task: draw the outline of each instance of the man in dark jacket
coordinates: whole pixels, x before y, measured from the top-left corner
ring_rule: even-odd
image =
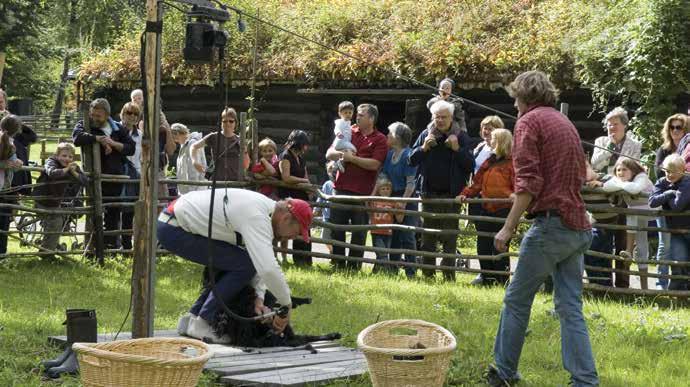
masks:
[[[101,148],[100,156],[101,166],[101,173],[124,175],[125,171],[126,156],[132,156],[135,151],[135,144],[128,132],[118,123],[110,117],[111,110],[109,102],[105,99],[99,98],[91,102],[89,113],[90,128],[85,128],[83,121],[79,121],[75,127],[72,134],[75,145],[82,147],[82,153],[91,149],[89,145],[99,144]],[[106,231],[119,229],[121,208],[107,206],[104,210],[104,227]],[[123,184],[119,183],[104,183],[102,185],[102,196],[107,197],[116,197],[121,195]],[[117,236],[106,236],[105,240],[106,248],[118,248]],[[112,202],[117,200],[104,198],[103,202]]]
[[[21,131],[13,138],[17,156],[25,165],[29,165],[29,146],[37,141],[37,134],[28,125],[23,125]],[[13,187],[28,185],[32,183],[31,174],[29,171],[15,171],[12,182]],[[31,188],[24,188],[18,192],[25,195],[31,194]]]
[[[454,104],[444,101],[438,101],[431,106],[433,120],[429,125],[419,136],[410,155],[410,164],[418,167],[418,182],[422,198],[455,198],[466,185],[470,175],[473,171],[474,161],[471,153],[473,142],[466,132],[457,130],[457,122],[453,121]],[[443,252],[452,254],[456,252],[456,235],[445,235],[423,234],[422,247],[424,251],[435,252],[438,240],[443,244]],[[424,221],[424,228],[457,230],[458,226],[457,219],[435,219],[426,217]],[[459,204],[446,204],[424,203],[423,208],[424,212],[441,213],[459,213]],[[444,271],[444,279],[449,280],[455,280],[455,271]],[[441,264],[451,266],[455,264],[455,259],[444,258]],[[435,264],[435,258],[424,257],[424,264]],[[434,276],[434,271],[426,269],[422,271],[426,277]]]

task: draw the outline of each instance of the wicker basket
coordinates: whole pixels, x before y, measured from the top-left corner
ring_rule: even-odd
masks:
[[[392,320],[381,322],[368,327],[359,334],[357,340],[358,346],[364,353],[367,360],[370,375],[373,385],[378,387],[425,386],[423,387],[443,386],[448,372],[451,356],[456,347],[456,339],[448,330],[435,324],[419,320]]]
[[[102,343],[75,343],[72,348],[77,353],[80,367],[81,381],[85,387],[122,387],[163,386],[167,387],[178,386],[196,386],[204,365],[212,355],[207,345],[200,341],[182,338],[146,338]]]

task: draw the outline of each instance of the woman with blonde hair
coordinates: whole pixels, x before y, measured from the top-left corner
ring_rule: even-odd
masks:
[[[688,127],[687,116],[683,114],[674,114],[667,118],[661,130],[661,135],[663,142],[656,152],[655,169],[656,178],[659,179],[665,177],[666,173],[662,166],[664,159],[669,155],[677,152],[680,142],[688,132]],[[670,244],[671,234],[659,232],[658,241],[657,260],[669,260]],[[668,288],[669,282],[669,278],[659,278],[656,283],[657,287],[664,290]],[[666,228],[666,218],[661,216],[656,219],[658,228]],[[669,274],[669,269],[668,265],[659,265],[659,274]]]
[[[506,129],[496,129],[491,132],[489,144],[493,152],[474,175],[472,185],[465,188],[457,198],[461,201],[470,198],[479,196],[484,199],[507,198],[511,196],[514,191],[515,174],[512,159],[512,133]],[[506,274],[480,274],[471,284],[478,285],[492,285],[496,284],[505,285],[509,279],[510,261],[507,256],[498,260],[480,260],[480,266],[482,270],[500,271],[506,271]],[[506,218],[511,207],[511,203],[482,203],[479,215],[484,216]],[[499,253],[494,246],[493,237],[477,236],[477,255],[495,255]],[[480,221],[476,221],[475,226],[478,231],[495,233],[501,229],[503,224]]]

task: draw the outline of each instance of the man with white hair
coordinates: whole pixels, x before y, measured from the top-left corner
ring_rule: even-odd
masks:
[[[410,164],[418,167],[419,181],[418,183],[422,198],[453,198],[459,194],[466,185],[470,175],[473,171],[474,161],[471,151],[474,144],[467,133],[458,129],[458,123],[453,120],[455,105],[446,101],[438,101],[431,106],[432,121],[417,139],[410,155]],[[443,243],[443,252],[452,254],[456,253],[456,235],[444,235],[424,234],[422,244],[423,251],[435,252],[437,240]],[[444,219],[424,218],[424,228],[449,229],[453,230],[458,228],[457,219]],[[423,208],[424,212],[441,213],[459,213],[458,204],[440,204],[424,203]],[[445,280],[455,280],[455,270],[444,271]],[[442,260],[443,265],[453,266],[456,260],[446,258]],[[431,278],[434,274],[434,270],[424,269],[424,275]],[[435,258],[424,257],[424,263],[435,264]]]
[[[136,89],[131,92],[130,96],[131,102],[137,104],[142,110],[144,102],[144,98],[143,91],[140,89]]]

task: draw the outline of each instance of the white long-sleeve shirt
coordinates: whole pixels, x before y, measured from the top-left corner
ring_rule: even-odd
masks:
[[[240,189],[230,189],[221,188],[216,189],[213,214],[213,239],[224,241],[233,245],[237,245],[236,232],[240,234],[258,275],[253,279],[252,284],[261,298],[267,287],[281,305],[287,305],[291,304],[290,290],[286,280],[279,266],[274,253],[272,244],[274,237],[271,217],[274,211],[276,202],[257,192]],[[174,205],[174,213],[179,226],[185,231],[206,237],[208,233],[208,225],[211,190],[190,192],[178,198]],[[227,202],[224,200],[227,191]]]
[[[647,202],[648,195],[652,193],[655,186],[646,173],[642,172],[635,176],[633,180],[628,182],[622,180],[615,176],[605,182],[602,188],[606,192],[611,192],[624,191],[622,198],[629,208],[646,209],[650,208]]]

